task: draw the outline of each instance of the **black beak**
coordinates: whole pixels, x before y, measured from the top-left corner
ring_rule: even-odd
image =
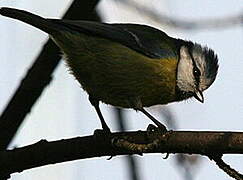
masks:
[[[199,91],[195,92],[194,96],[196,99],[202,103],[204,102],[204,99],[202,91],[198,90]]]

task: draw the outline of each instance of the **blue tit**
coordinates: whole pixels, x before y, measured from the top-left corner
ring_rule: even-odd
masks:
[[[85,21],[64,20],[54,19],[46,19],[28,12],[21,10],[3,7],[0,10],[1,15],[16,19],[32,25],[49,34],[51,38],[61,50],[65,60],[72,73],[81,85],[84,90],[88,93],[90,102],[94,106],[101,121],[102,127],[105,131],[110,131],[101,113],[99,106],[99,101],[115,106],[125,108],[132,108],[142,112],[161,128],[165,130],[164,126],[143,108],[161,104],[166,104],[184,100],[194,96],[199,102],[204,102],[203,91],[207,89],[214,81],[216,77],[218,69],[218,59],[214,51],[208,48],[192,42],[174,38],[159,30],[149,26],[137,24],[113,24]]]

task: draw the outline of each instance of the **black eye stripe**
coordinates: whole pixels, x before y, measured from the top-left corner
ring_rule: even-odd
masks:
[[[192,57],[191,48],[189,51],[189,54],[192,60],[193,66],[193,74],[196,82],[195,82],[197,86],[199,86],[201,73],[195,62],[193,55]]]
[[[201,74],[199,69],[195,66],[194,65],[193,71],[193,75],[194,75],[197,86],[199,85],[200,81],[200,76]]]
[[[201,74],[199,69],[198,68],[194,66],[193,71],[194,76],[196,77],[200,77]]]

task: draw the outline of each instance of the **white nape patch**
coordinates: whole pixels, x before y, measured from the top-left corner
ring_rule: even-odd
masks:
[[[193,48],[192,55],[196,64],[196,65],[200,71],[201,73],[199,87],[200,90],[202,91],[208,88],[208,84],[212,83],[211,82],[211,79],[207,79],[206,76],[206,69],[207,67],[205,57],[203,53],[203,49],[199,44],[195,44]]]
[[[188,91],[194,92],[196,88],[195,81],[193,73],[193,65],[192,60],[189,53],[188,48],[184,46],[183,45],[180,49],[180,57],[178,65],[177,78],[177,85],[181,91],[190,92]]]

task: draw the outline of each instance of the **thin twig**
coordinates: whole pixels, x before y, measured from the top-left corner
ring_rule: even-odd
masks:
[[[115,0],[115,2],[118,2],[123,4],[130,8],[137,10],[139,12],[154,21],[166,26],[173,28],[188,30],[197,30],[206,29],[229,28],[238,25],[242,25],[243,21],[243,13],[239,13],[235,15],[225,17],[215,18],[205,19],[185,20],[173,18],[160,13],[153,8],[146,6],[134,1],[135,0]]]
[[[227,164],[223,161],[222,156],[223,155],[218,156],[220,155],[212,155],[208,157],[213,160],[214,162],[215,160],[216,165],[231,177],[237,180],[243,180],[243,175],[239,173],[239,172],[234,169],[230,167],[231,166]]]

